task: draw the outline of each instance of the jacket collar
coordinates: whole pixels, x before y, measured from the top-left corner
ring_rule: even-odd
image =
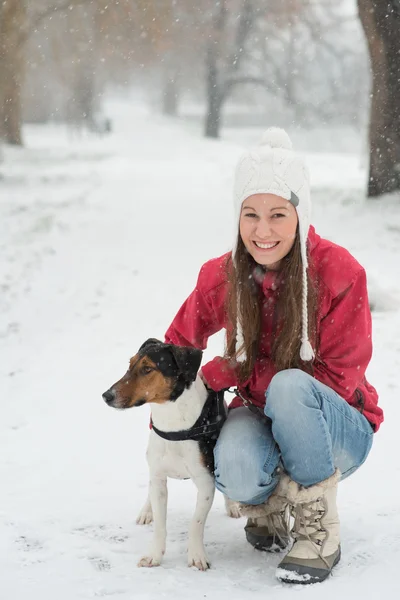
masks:
[[[266,270],[262,284],[262,287],[263,291],[268,290],[275,291],[279,286],[279,271]]]
[[[310,225],[307,241],[308,247],[311,253],[312,253],[315,248],[318,244],[321,238],[320,237],[316,232],[314,226]]]

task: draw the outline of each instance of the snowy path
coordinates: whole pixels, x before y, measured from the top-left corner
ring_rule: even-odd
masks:
[[[56,128],[30,128],[27,132],[27,150],[6,149],[6,163],[0,166],[0,268],[1,438],[0,473],[0,600],[75,600],[106,596],[121,598],[228,598],[290,598],[299,593],[315,599],[321,587],[303,588],[281,586],[273,576],[279,557],[254,552],[243,539],[243,522],[226,518],[221,495],[217,496],[206,527],[206,545],[214,568],[205,574],[186,568],[185,561],[187,529],[196,495],[190,482],[170,482],[168,551],[161,569],[136,569],[136,562],[151,540],[151,527],[139,528],[134,521],[147,492],[147,469],[145,461],[148,409],[119,413],[104,406],[100,394],[124,372],[129,357],[148,336],[162,336],[176,310],[193,287],[201,262],[226,251],[231,240],[230,203],[231,170],[243,146],[257,134],[244,131],[227,132],[225,142],[205,141],[187,127],[163,121],[119,103],[115,132],[109,139],[70,141]],[[400,592],[397,570],[400,557],[400,487],[396,425],[399,421],[400,323],[400,282],[398,260],[400,245],[400,205],[393,200],[362,207],[363,174],[356,155],[309,153],[309,160],[314,170],[314,221],[320,233],[348,247],[367,268],[373,305],[375,354],[368,376],[380,391],[386,418],[366,465],[339,488],[343,536],[343,560],[322,591],[327,600],[351,596],[397,598]],[[210,343],[205,359],[220,351],[219,336]]]

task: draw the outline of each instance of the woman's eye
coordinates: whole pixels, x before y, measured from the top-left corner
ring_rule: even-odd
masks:
[[[272,215],[272,218],[280,218],[285,217],[285,215],[281,213],[276,213]]]
[[[244,216],[246,217],[255,218],[258,216],[254,213],[246,213]]]

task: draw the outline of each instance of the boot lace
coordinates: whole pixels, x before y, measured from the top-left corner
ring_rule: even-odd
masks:
[[[278,539],[283,544],[287,543],[286,538],[290,538],[290,508],[288,504],[285,504],[281,510],[271,513],[265,517],[268,530],[272,533],[274,537]]]
[[[327,530],[323,528],[321,520],[325,513],[327,508],[324,498],[322,497],[316,501],[300,503],[302,504],[291,505],[291,512],[294,519],[294,524],[292,534],[295,542],[307,540],[313,545],[319,557],[329,569],[330,565],[323,555],[323,550],[329,535]]]

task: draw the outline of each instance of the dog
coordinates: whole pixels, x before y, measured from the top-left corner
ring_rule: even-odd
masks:
[[[203,542],[205,522],[212,505],[215,491],[213,450],[220,430],[227,416],[227,407],[223,399],[223,393],[209,390],[198,375],[203,352],[195,348],[177,346],[163,343],[151,337],[139,349],[138,353],[130,359],[129,368],[125,375],[103,394],[103,398],[109,406],[121,409],[151,404],[152,410],[150,437],[146,454],[150,473],[149,494],[137,520],[137,524],[149,524],[154,518],[154,535],[151,549],[138,563],[139,567],[160,566],[166,547],[167,477],[178,479],[192,479],[198,491],[195,511],[190,525],[188,549],[188,566],[204,570],[210,567]],[[228,515],[236,519],[240,516],[237,505],[224,496]]]

